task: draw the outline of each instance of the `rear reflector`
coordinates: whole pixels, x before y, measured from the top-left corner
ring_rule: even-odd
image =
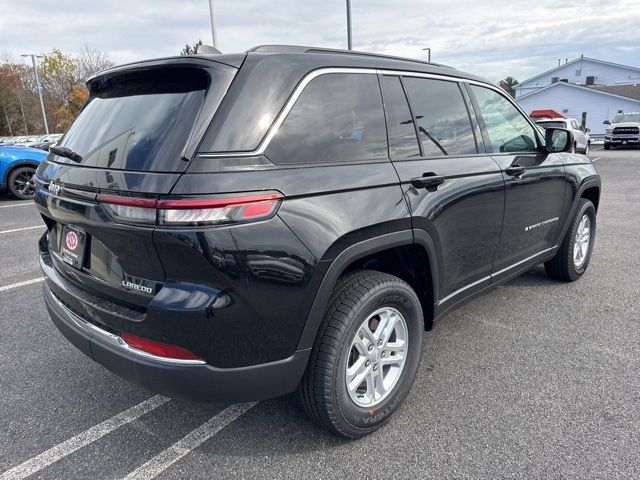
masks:
[[[163,226],[188,226],[226,224],[260,220],[269,218],[275,214],[282,200],[282,195],[277,192],[269,192],[253,195],[232,196],[219,198],[158,199],[141,198],[99,194],[97,199],[115,220],[127,223],[155,224]]]
[[[126,342],[130,348],[134,349],[156,356],[170,359],[181,360],[202,360],[186,349],[177,346],[149,340],[134,336],[123,332],[120,336]]]

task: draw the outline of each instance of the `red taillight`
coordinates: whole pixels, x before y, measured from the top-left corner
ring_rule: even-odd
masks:
[[[257,220],[269,218],[275,214],[282,199],[282,195],[276,192],[269,192],[253,195],[233,196],[218,198],[159,199],[155,199],[98,194],[97,200],[104,205],[108,213],[117,220],[127,223],[140,223],[147,224],[187,226],[223,224]]]
[[[149,340],[134,336],[123,332],[120,337],[127,343],[129,347],[152,355],[170,359],[183,360],[201,360],[201,359],[186,349],[177,346]]]

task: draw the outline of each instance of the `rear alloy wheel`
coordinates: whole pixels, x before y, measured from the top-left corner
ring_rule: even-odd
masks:
[[[316,339],[307,368],[298,390],[302,405],[312,419],[336,435],[349,438],[359,438],[382,427],[400,406],[411,388],[420,362],[424,322],[420,303],[414,291],[406,282],[392,275],[375,271],[358,271],[343,276],[337,283],[328,304],[328,308]]]
[[[576,153],[576,144],[574,143],[571,148],[570,153]]]
[[[566,281],[574,281],[584,274],[589,263],[595,239],[596,221],[596,213],[592,202],[583,198],[579,202],[575,213],[561,246],[553,259],[545,263],[547,274],[554,278]]]
[[[587,144],[586,144],[584,153],[587,157],[589,155],[590,145],[590,144],[588,141]]]
[[[33,198],[34,189],[31,180],[36,170],[32,167],[19,167],[12,171],[9,176],[8,183],[8,187],[11,194],[21,200],[27,200]]]

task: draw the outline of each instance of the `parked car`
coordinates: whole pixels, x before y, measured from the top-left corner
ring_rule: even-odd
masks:
[[[603,123],[609,126],[605,130],[604,150],[608,150],[613,146],[640,146],[640,112],[617,113],[611,122],[607,120]]]
[[[557,118],[553,119],[538,120],[536,124],[544,128],[552,127],[557,128],[565,128],[571,130],[574,136],[574,141],[573,152],[581,152],[588,156],[590,145],[590,141],[589,130],[580,125],[575,119],[569,118]]]
[[[22,200],[32,198],[33,194],[33,186],[31,179],[35,172],[36,168],[42,161],[47,156],[47,152],[33,149],[28,147],[11,145],[9,146],[0,145],[0,191],[8,190],[14,196]]]
[[[59,141],[63,134],[51,134],[43,137],[40,142],[36,143],[30,145],[31,147],[43,150],[47,150],[50,146],[55,144]]]
[[[44,298],[52,320],[72,344],[116,374],[152,390],[175,397],[230,402],[264,399],[297,391],[309,417],[336,434],[356,439],[384,425],[407,397],[421,361],[423,331],[461,303],[543,262],[551,277],[573,282],[585,274],[594,244],[601,180],[587,156],[568,154],[576,146],[572,130],[548,127],[544,137],[507,93],[481,78],[441,65],[378,55],[300,47],[264,47],[240,54],[186,56],[140,62],[110,69],[88,80],[90,99],[72,126],[37,170],[35,200],[49,231],[39,240],[40,264],[45,275]]]

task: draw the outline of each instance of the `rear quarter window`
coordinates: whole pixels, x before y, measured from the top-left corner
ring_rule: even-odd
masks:
[[[333,162],[342,162],[384,159],[388,157],[385,123],[380,89],[376,75],[372,74],[337,73],[320,75],[312,80],[303,91],[273,138],[266,152],[267,157],[273,162],[279,164]]]

